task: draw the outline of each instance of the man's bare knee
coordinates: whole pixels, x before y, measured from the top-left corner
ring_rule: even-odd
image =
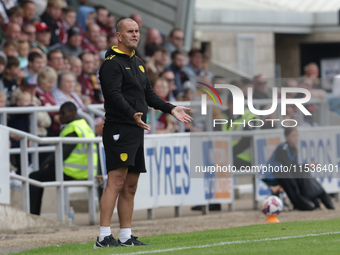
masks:
[[[123,190],[126,179],[127,173],[127,169],[129,168],[125,167],[127,168],[120,168],[109,172],[107,184],[106,189],[112,190],[114,192],[120,192]]]
[[[137,183],[131,184],[126,183],[124,186],[124,193],[127,194],[131,195],[135,195],[137,188]]]

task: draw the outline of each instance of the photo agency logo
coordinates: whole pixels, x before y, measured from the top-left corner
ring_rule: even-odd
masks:
[[[272,101],[270,109],[255,109],[253,102],[253,88],[249,86],[247,91],[249,96],[247,98],[247,107],[249,111],[259,117],[258,119],[252,119],[248,121],[237,118],[237,122],[230,119],[213,119],[213,127],[220,125],[226,125],[229,121],[230,128],[234,125],[240,125],[254,127],[262,127],[266,121],[270,121],[273,128],[278,121],[283,127],[295,127],[299,123],[294,119],[284,119],[284,120],[260,117],[270,115],[276,111],[278,106],[278,87],[272,87]],[[238,115],[245,116],[245,97],[242,90],[237,86],[229,84],[215,84],[214,87],[197,81],[197,89],[201,90],[206,93],[201,94],[201,115],[207,115],[207,94],[211,97],[216,106],[218,105],[215,99],[216,96],[221,106],[222,106],[222,101],[219,95],[215,89],[227,89],[232,95],[232,115]],[[309,90],[302,88],[295,88],[285,87],[281,89],[281,98],[280,100],[281,116],[285,116],[287,105],[294,105],[306,116],[312,115],[305,107],[303,104],[308,102],[311,98],[311,94]],[[305,96],[301,98],[287,98],[288,93],[301,93]],[[214,95],[209,91],[212,91],[215,95]]]

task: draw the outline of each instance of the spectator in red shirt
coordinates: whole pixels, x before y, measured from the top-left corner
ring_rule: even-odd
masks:
[[[94,55],[92,53],[88,52],[83,52],[79,57],[82,61],[82,74],[78,77],[78,81],[82,86],[82,94],[86,96],[90,97],[92,105],[93,104],[98,104],[103,103],[103,98],[100,86],[99,85],[97,77],[94,75],[95,63]]]
[[[98,40],[100,33],[100,27],[96,24],[90,24],[87,28],[87,30],[85,34],[85,38],[83,39],[81,47],[82,47],[84,51],[86,51],[97,54],[99,51],[95,46]]]

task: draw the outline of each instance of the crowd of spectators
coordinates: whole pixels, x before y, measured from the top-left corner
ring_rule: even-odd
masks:
[[[98,76],[98,71],[105,58],[106,49],[119,43],[116,37],[116,19],[103,5],[89,6],[87,0],[50,0],[46,1],[32,0],[3,0],[0,9],[0,107],[28,107],[61,105],[65,102],[70,101],[74,103],[79,111],[86,111],[86,106],[90,104],[102,104],[104,101]],[[186,51],[183,46],[184,42],[184,32],[178,28],[173,28],[167,36],[155,28],[150,28],[147,33],[145,40],[145,45],[139,45],[134,53],[145,62],[147,73],[154,91],[165,101],[189,101],[200,95],[200,91],[190,84],[190,80],[194,79],[208,85],[230,83],[223,77],[215,76],[207,69],[207,59],[202,51],[196,48]],[[327,93],[320,88],[320,82],[317,78],[319,74],[316,65],[312,63],[305,68],[306,75],[300,79],[289,79],[281,86],[294,87],[300,86],[310,90],[313,97],[323,98]],[[58,136],[60,131],[60,124],[58,112],[40,112],[38,116],[38,136]],[[248,87],[254,87],[253,99],[268,99],[267,79],[263,76],[259,75],[251,79],[243,79],[231,82],[242,89],[246,96]],[[175,132],[179,130],[179,124],[171,115],[156,111],[156,133],[164,133]],[[8,125],[23,131],[29,132],[29,115],[9,115]],[[205,130],[204,124],[196,121],[191,125],[186,125],[185,130],[198,131]],[[104,118],[95,118],[96,134],[101,135]],[[143,25],[142,16],[136,13],[130,16],[142,29]],[[223,118],[224,112],[214,107],[213,112],[214,118]],[[19,147],[19,137],[11,136],[11,147]],[[289,108],[286,113],[292,118],[296,118],[297,109]],[[219,91],[224,106],[227,105],[227,96],[224,91]],[[295,98],[302,95],[288,95]],[[147,120],[150,125],[150,115]],[[309,108],[313,112],[313,105]]]

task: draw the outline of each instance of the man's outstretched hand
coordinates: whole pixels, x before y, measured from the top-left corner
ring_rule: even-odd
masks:
[[[172,115],[178,120],[184,123],[190,123],[193,119],[192,117],[188,115],[185,111],[190,111],[190,108],[183,107],[181,106],[177,106],[171,110]]]
[[[141,116],[142,118],[143,113],[139,112],[138,112],[134,114],[134,120],[136,121],[137,125],[143,129],[150,131],[150,129],[148,125],[142,121]]]

